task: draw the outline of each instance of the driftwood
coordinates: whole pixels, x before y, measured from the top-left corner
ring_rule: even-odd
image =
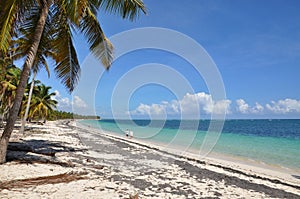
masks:
[[[87,173],[74,173],[70,172],[72,173],[65,173],[51,176],[47,176],[32,178],[25,179],[15,180],[0,182],[0,190],[5,189],[21,188],[47,184],[68,183],[69,182],[77,180],[86,179],[88,178],[85,176],[83,176]]]

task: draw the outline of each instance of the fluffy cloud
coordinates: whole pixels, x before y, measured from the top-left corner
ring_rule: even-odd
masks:
[[[74,96],[73,105],[75,108],[86,108],[87,106],[87,105],[84,100],[83,100],[78,96]]]
[[[251,106],[244,101],[246,100],[240,99],[236,100],[237,107],[236,108],[237,112],[244,114],[249,114],[268,113],[282,114],[293,113],[300,113],[300,100],[291,99],[287,98],[288,99],[278,100],[277,102],[273,101],[270,102],[272,103],[268,103],[264,106],[256,102],[255,106],[251,107]]]
[[[257,102],[253,105],[249,105],[244,99],[240,99],[236,100],[236,106],[233,113],[231,110],[231,101],[226,99],[226,100],[213,101],[212,96],[203,92],[198,93],[194,94],[187,93],[181,100],[163,101],[158,104],[153,104],[149,105],[145,104],[141,104],[134,110],[129,112],[130,114],[137,115],[150,115],[154,117],[160,116],[171,115],[178,115],[191,116],[194,118],[198,118],[200,114],[213,114],[220,114],[227,113],[234,114],[238,113],[248,115],[281,114],[296,113],[300,113],[300,100],[290,99],[285,99],[276,101],[272,101],[264,105]]]
[[[181,113],[184,115],[199,117],[200,112],[204,112],[207,114],[224,114],[224,112],[229,113],[230,109],[231,100],[225,100],[213,101],[212,96],[203,92],[199,93],[193,94],[188,93],[180,100],[173,100],[169,102],[164,101],[159,104],[150,104],[152,105],[141,104],[134,110],[129,113],[136,115],[155,115],[153,116],[169,114],[167,115],[173,115]]]
[[[180,104],[182,112],[186,114],[197,114],[199,109],[204,111],[207,114],[212,114],[212,113],[216,114],[229,113],[230,111],[230,107],[231,101],[229,100],[225,100],[213,101],[212,96],[203,92],[199,92],[201,93],[191,94],[187,93],[183,98],[184,99],[180,100],[178,104]]]
[[[270,111],[274,113],[284,114],[289,113],[300,113],[300,100],[291,99],[287,98],[287,99],[276,101],[278,102],[273,101],[272,100],[270,104],[266,104],[266,108]]]
[[[263,112],[264,108],[262,105],[256,102],[254,107],[252,109],[252,113],[259,113]]]
[[[237,110],[241,113],[245,113],[243,114],[248,113],[249,106],[243,99],[239,99],[237,101],[236,99],[237,106]]]
[[[255,106],[252,107],[248,105],[245,101],[246,100],[241,99],[237,99],[239,100],[236,100],[237,107],[237,111],[243,114],[247,114],[252,113],[256,114],[258,113],[262,113],[264,109],[264,107],[260,104],[256,102]]]
[[[151,104],[153,105],[140,104],[137,108],[136,110],[132,111],[133,114],[148,115],[161,115],[165,113],[166,106],[161,104]]]
[[[72,109],[72,107],[76,109],[82,109],[87,107],[87,104],[78,96],[74,96],[72,102],[69,98],[65,97],[62,97],[59,91],[55,90],[56,95],[52,98],[58,102],[58,103],[57,107],[61,110],[67,111],[71,111]]]
[[[59,91],[57,90],[56,90],[53,92],[57,95],[53,96],[53,99],[57,101],[58,103],[57,107],[60,108],[69,108],[71,104],[71,103],[70,99],[66,97],[62,97]]]

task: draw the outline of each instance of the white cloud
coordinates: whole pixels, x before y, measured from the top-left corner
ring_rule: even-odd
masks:
[[[264,106],[256,102],[255,105],[256,106],[251,107],[250,105],[245,102],[245,100],[241,99],[236,100],[237,108],[237,112],[244,114],[251,114],[268,113],[264,111],[266,110],[270,112],[269,113],[281,114],[294,113],[300,113],[300,100],[290,99],[289,98],[285,99],[276,101],[278,102],[272,101]]]
[[[230,110],[231,100],[220,100],[216,102],[215,101],[212,112],[216,114],[224,114],[222,113],[226,112],[226,114],[230,114],[231,112]]]
[[[83,100],[78,96],[74,96],[73,104],[74,108],[86,108],[87,106],[87,105],[84,100]]]
[[[53,92],[57,94],[54,96],[53,95],[53,99],[57,101],[58,103],[58,108],[69,108],[71,106],[71,102],[69,98],[65,97],[62,97],[59,92],[60,91],[56,90]]]
[[[203,92],[192,94],[188,93],[184,95],[182,99],[169,101],[163,101],[159,103],[149,104],[145,104],[141,103],[137,108],[127,113],[137,116],[148,116],[160,118],[168,115],[170,116],[172,115],[176,117],[179,115],[188,117],[193,118],[199,118],[201,114],[222,114],[226,111],[226,114],[231,114],[240,113],[246,115],[283,114],[287,114],[300,113],[300,100],[292,99],[283,99],[276,101],[272,101],[264,105],[257,102],[253,105],[249,105],[244,99],[240,99],[236,100],[236,106],[233,112],[231,110],[231,100],[226,99],[217,101],[213,99],[211,95]],[[78,96],[73,96],[73,101],[67,97],[62,97],[58,90],[55,90],[56,95],[52,98],[59,102],[57,106],[59,110],[70,111],[74,110],[76,112],[84,113],[90,110],[86,102]]]
[[[228,113],[230,112],[230,107],[231,101],[227,100],[213,101],[212,96],[203,92],[199,93],[193,94],[188,93],[180,100],[173,100],[169,102],[163,101],[159,104],[150,104],[152,105],[141,104],[134,110],[129,113],[136,115],[165,115],[163,114],[173,115],[181,113],[185,115],[193,116],[195,117],[199,117],[199,114],[205,112],[206,114],[210,114],[214,113],[217,114],[221,114],[225,112]]]
[[[58,102],[58,106],[57,104],[58,109],[66,111],[72,111],[72,106],[76,109],[82,109],[87,108],[87,105],[85,101],[83,100],[78,96],[74,96],[72,101],[67,97],[62,97],[58,90],[55,90],[56,95],[52,98]]]
[[[237,107],[237,111],[243,114],[247,114],[252,113],[256,114],[261,113],[263,112],[264,108],[262,105],[256,102],[255,106],[251,107],[251,106],[244,101],[246,100],[241,99],[237,99],[239,100],[236,100]]]
[[[245,113],[243,114],[248,113],[249,107],[249,106],[243,99],[240,99],[236,100],[237,106],[237,110],[241,113]]]
[[[262,113],[264,109],[264,107],[260,104],[256,102],[255,106],[252,108],[252,113]]]
[[[274,113],[284,114],[289,113],[300,113],[300,100],[291,99],[287,98],[287,99],[276,101],[278,102],[273,101],[272,100],[270,104],[266,104],[266,108],[270,111]]]
[[[230,112],[230,107],[231,101],[229,100],[223,100],[215,101],[213,100],[211,95],[203,92],[199,93],[193,94],[187,93],[179,103],[181,105],[181,109],[183,113],[188,114],[197,114],[199,111],[199,107],[201,111],[202,110],[207,114],[215,113],[216,114],[221,114],[225,112],[228,113]]]
[[[153,104],[151,105],[141,104],[133,111],[132,112],[133,114],[148,115],[161,115],[165,113],[166,106],[164,105],[166,104]]]

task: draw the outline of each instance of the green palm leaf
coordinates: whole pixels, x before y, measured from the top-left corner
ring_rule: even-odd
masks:
[[[38,6],[33,6],[31,9],[31,14],[25,18],[25,20],[22,26],[19,30],[19,36],[14,42],[14,47],[13,52],[14,50],[13,59],[15,60],[25,58],[28,54],[32,45],[34,39],[32,35],[37,25],[40,14]],[[53,53],[51,51],[51,45],[50,45],[52,38],[51,19],[50,14],[47,18],[42,36],[38,48],[34,61],[32,69],[36,74],[41,68],[45,68],[50,77],[50,71],[46,60],[48,56],[49,57],[53,57]]]
[[[55,107],[56,109],[57,102],[51,98],[56,95],[55,94],[54,92],[50,93],[50,91],[51,87],[46,86],[42,84],[41,84],[35,87],[33,98],[31,102],[30,108],[29,117],[33,117],[34,115],[38,115],[38,117],[40,117],[47,118],[49,111],[52,111]]]
[[[135,18],[139,16],[141,11],[145,14],[146,14],[146,9],[144,4],[142,0],[102,0],[101,3],[101,7],[105,9],[105,10],[114,14],[119,14],[121,17],[131,19],[129,20],[134,20]]]
[[[113,46],[104,34],[100,25],[96,17],[91,11],[91,10],[87,9],[85,15],[82,20],[80,24],[80,28],[81,30],[85,35],[88,39],[88,43],[90,44],[90,49],[94,54],[95,56],[101,60],[104,66],[105,66],[108,70],[113,60]]]
[[[54,38],[52,43],[55,54],[55,60],[57,64],[55,70],[56,75],[70,92],[72,92],[77,84],[79,79],[80,73],[80,67],[77,56],[76,51],[73,44],[72,38],[72,34],[70,26],[69,27],[65,13],[60,12],[56,12],[55,20],[61,22],[57,24],[57,32]]]
[[[0,4],[1,11],[0,12],[0,50],[6,54],[11,42],[12,38],[17,34],[17,30],[16,28],[18,24],[22,22],[32,6],[34,5],[34,1],[32,0],[11,0],[7,1],[1,1]]]

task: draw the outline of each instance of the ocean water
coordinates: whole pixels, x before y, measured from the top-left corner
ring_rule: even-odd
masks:
[[[225,120],[222,132],[218,133],[208,131],[211,120],[187,120],[183,121],[177,120],[169,120],[165,121],[157,120],[117,120],[84,120],[80,123],[93,127],[109,131],[115,134],[124,135],[124,131],[127,129],[133,130],[135,139],[148,142],[156,143],[160,145],[195,153],[201,153],[201,150],[205,151],[207,147],[213,146],[212,152],[249,160],[259,162],[264,164],[299,170],[300,170],[300,120],[295,119],[293,120],[286,119],[280,120]]]

